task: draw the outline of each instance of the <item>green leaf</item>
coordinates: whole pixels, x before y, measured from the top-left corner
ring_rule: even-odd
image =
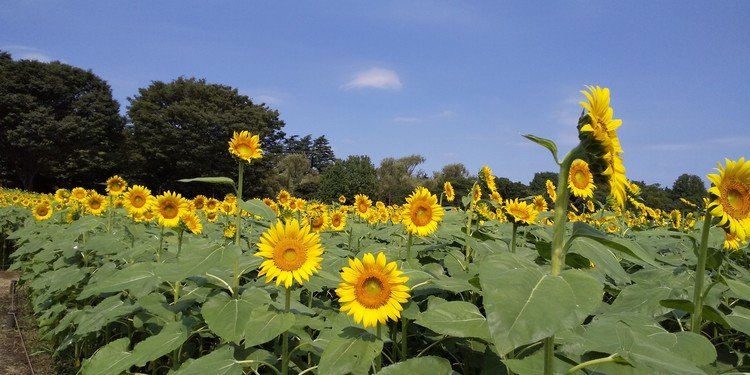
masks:
[[[260,308],[252,311],[245,327],[245,347],[249,347],[265,343],[277,337],[292,327],[295,322],[295,315],[292,313],[285,313],[272,310],[268,310],[265,308]]]
[[[108,324],[124,316],[126,316],[138,310],[138,306],[134,305],[128,300],[121,300],[119,295],[114,295],[104,300],[91,309],[86,309],[82,315],[78,319],[78,326],[75,332],[75,336],[82,337],[92,332],[99,331]]]
[[[535,353],[522,359],[507,359],[502,361],[510,370],[517,374],[530,375],[544,375],[544,357],[543,350],[540,350]],[[573,366],[563,361],[557,357],[553,357],[553,374],[565,374],[566,370]]]
[[[738,280],[726,279],[726,282],[732,292],[739,298],[750,302],[750,285],[744,282]]]
[[[239,344],[245,334],[246,328],[251,317],[251,313],[256,306],[250,301],[242,298],[236,299],[232,298],[225,293],[221,293],[211,297],[202,305],[201,313],[210,329],[217,335],[228,342]]]
[[[631,282],[629,274],[625,271],[621,265],[620,260],[616,257],[611,248],[593,239],[582,237],[571,243],[570,253],[576,253],[590,260],[594,265],[594,270],[599,271],[613,279],[616,284],[621,285],[627,284]]]
[[[579,324],[597,308],[603,293],[603,287],[596,279],[580,270],[571,270],[563,272],[560,276],[552,276],[544,272],[542,268],[530,261],[509,253],[499,253],[486,257],[480,266],[480,281],[484,295],[484,305],[490,332],[498,353],[503,355],[522,345],[529,344],[554,334],[561,330],[571,328]]]
[[[154,263],[145,262],[147,263],[137,263],[128,267],[118,270],[109,270],[101,268],[96,272],[108,272],[100,275],[95,274],[96,279],[92,278],[91,282],[84,288],[77,298],[79,301],[89,297],[105,293],[118,292],[125,290],[135,290],[147,293],[153,290],[161,282],[154,272]]]
[[[199,182],[215,184],[220,184],[231,185],[234,189],[235,185],[233,180],[227,177],[197,177],[199,178],[181,179],[177,181],[182,182]]]
[[[731,314],[726,316],[725,315],[725,319],[731,327],[736,330],[744,333],[750,336],[750,309],[740,306],[735,306]]]
[[[159,358],[167,354],[180,347],[188,339],[188,328],[181,322],[172,322],[167,325],[156,335],[149,337],[135,345],[133,352],[132,363],[138,366],[143,366],[148,362]]]
[[[557,153],[558,152],[556,144],[551,140],[539,137],[529,134],[524,134],[522,136],[548,149],[552,154],[555,161],[558,165],[560,164]]]
[[[362,374],[366,374],[371,365],[371,361],[381,352],[383,346],[383,342],[370,333],[362,329],[353,327],[348,327],[330,341],[323,352],[319,364],[318,373],[323,374],[344,374],[349,373]]]
[[[449,360],[443,358],[432,356],[425,356],[423,357],[413,358],[382,368],[381,371],[377,372],[378,375],[398,375],[402,374],[419,375],[450,375],[454,373]]]
[[[234,247],[227,247],[215,245],[207,248],[203,247],[195,248],[186,244],[176,262],[172,263],[159,263],[155,265],[154,270],[155,274],[161,279],[172,283],[183,280],[191,276],[201,276],[214,267],[231,267],[232,262],[238,255]]]
[[[631,260],[637,263],[643,263],[648,264],[657,268],[661,268],[661,265],[654,259],[653,255],[644,250],[638,243],[624,240],[610,236],[598,230],[583,222],[574,222],[572,232],[570,237],[567,241],[565,245],[566,250],[570,247],[577,238],[584,237],[592,239],[612,249],[620,252],[632,258]]]
[[[111,342],[97,350],[91,358],[84,360],[81,369],[81,374],[94,375],[109,375],[122,373],[129,369],[133,364],[131,359],[132,353],[127,350],[130,342],[129,338],[121,338]]]
[[[215,350],[209,354],[192,361],[184,363],[174,375],[203,375],[207,374],[218,375],[239,375],[243,374],[243,365],[234,359],[232,347],[225,346]]]
[[[244,201],[239,204],[239,208],[250,213],[254,215],[260,216],[263,220],[270,221],[276,221],[276,213],[268,206],[261,200],[257,199],[250,200]]]
[[[490,341],[490,337],[486,318],[482,315],[477,306],[469,302],[457,301],[452,301],[440,304],[434,307],[430,306],[425,312],[421,313],[415,323],[430,329],[437,333],[457,337],[475,337]]]

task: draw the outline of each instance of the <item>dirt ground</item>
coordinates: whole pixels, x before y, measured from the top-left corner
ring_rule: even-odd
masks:
[[[24,288],[18,288],[15,301],[17,319],[30,356],[34,372],[30,370],[17,330],[8,326],[8,313],[11,307],[11,299],[10,288],[11,280],[18,280],[18,274],[14,272],[0,271],[0,375],[25,375],[29,374],[48,375],[56,374],[54,362],[50,355],[43,348],[44,344],[38,336],[35,323],[33,319],[32,312],[27,302]]]

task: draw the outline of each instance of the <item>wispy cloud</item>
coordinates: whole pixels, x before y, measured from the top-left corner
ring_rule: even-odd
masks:
[[[371,88],[387,90],[399,90],[402,88],[402,84],[398,75],[395,71],[382,68],[373,68],[357,73],[353,79],[341,87],[345,90],[363,88]]]
[[[34,60],[42,62],[48,62],[52,61],[49,55],[40,49],[28,46],[16,45],[7,45],[5,46],[0,46],[0,50],[4,50],[10,52],[13,58],[19,60]]]

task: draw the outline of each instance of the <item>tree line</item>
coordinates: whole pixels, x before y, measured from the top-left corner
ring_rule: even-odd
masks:
[[[46,63],[30,60],[13,60],[9,53],[0,51],[0,182],[1,186],[44,192],[77,186],[102,190],[101,182],[117,173],[129,181],[147,186],[157,192],[172,190],[191,196],[198,194],[221,196],[229,190],[213,185],[179,183],[179,179],[206,176],[224,176],[236,178],[238,164],[227,155],[227,143],[234,131],[248,130],[260,136],[264,157],[254,162],[245,175],[245,196],[256,197],[274,196],[281,188],[303,198],[331,201],[342,195],[350,198],[357,194],[365,194],[389,204],[402,203],[415,186],[425,186],[433,192],[439,192],[447,180],[451,182],[458,196],[467,195],[476,179],[476,172],[471,172],[461,163],[447,165],[430,176],[419,167],[425,160],[420,154],[383,159],[377,168],[367,155],[354,155],[341,160],[336,157],[325,135],[288,135],[282,130],[285,124],[278,111],[239,93],[237,89],[226,85],[209,83],[204,79],[180,77],[170,82],[155,81],[129,98],[125,116],[120,115],[120,105],[113,97],[110,85],[92,72],[59,62]],[[645,203],[654,208],[669,209],[681,207],[680,196],[699,204],[706,189],[698,176],[682,175],[671,188],[639,182]],[[498,177],[496,183],[503,198],[521,198],[545,193],[545,180],[558,181],[554,172],[538,172],[528,184]],[[606,185],[599,189],[602,199],[606,194]]]

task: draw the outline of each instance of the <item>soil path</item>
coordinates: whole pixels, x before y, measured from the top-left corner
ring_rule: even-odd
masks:
[[[8,313],[11,307],[11,297],[10,286],[12,280],[19,280],[17,272],[0,271],[0,375],[23,375],[32,374],[28,364],[20,338],[16,329],[8,325]],[[53,361],[47,353],[39,351],[39,346],[43,344],[39,340],[34,320],[26,300],[26,296],[23,290],[17,289],[15,301],[17,319],[31,359],[35,375],[51,375],[56,373]]]

